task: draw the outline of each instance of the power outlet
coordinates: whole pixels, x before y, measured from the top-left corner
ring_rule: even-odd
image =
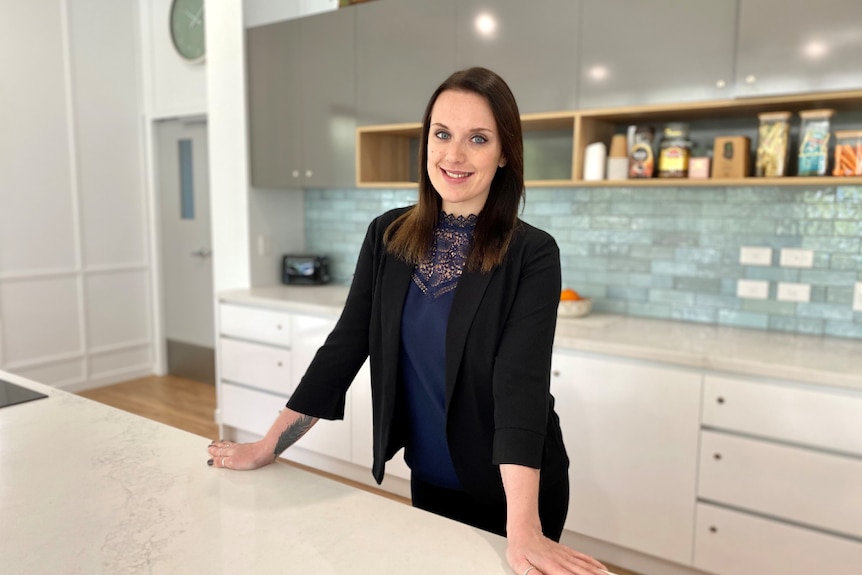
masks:
[[[777,299],[780,301],[803,302],[809,302],[811,295],[811,288],[810,284],[792,283],[779,282],[777,289]]]
[[[768,247],[756,247],[744,246],[740,248],[740,264],[744,265],[761,266],[770,266],[772,262],[772,249]]]
[[[755,280],[739,279],[737,283],[737,297],[745,299],[768,299],[769,291],[769,282],[764,280]]]
[[[780,264],[782,267],[805,268],[813,268],[814,251],[812,250],[789,248],[782,248],[780,254]]]
[[[853,310],[858,312],[862,312],[862,282],[856,282],[855,285],[853,305]]]

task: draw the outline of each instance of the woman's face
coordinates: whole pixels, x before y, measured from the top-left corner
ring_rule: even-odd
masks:
[[[439,95],[432,109],[427,146],[427,169],[430,181],[442,199],[442,210],[453,215],[463,215],[478,214],[485,205],[496,170],[505,165],[495,119],[488,103],[482,96],[471,92],[448,90]]]

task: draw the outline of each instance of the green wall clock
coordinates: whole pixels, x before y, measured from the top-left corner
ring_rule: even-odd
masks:
[[[203,62],[205,54],[204,7],[204,0],[173,0],[170,11],[170,35],[175,49],[182,58],[191,63],[198,63]]]

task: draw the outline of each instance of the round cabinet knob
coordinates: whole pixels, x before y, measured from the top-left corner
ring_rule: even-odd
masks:
[[[718,404],[723,404],[725,403],[725,399],[723,397],[719,396],[716,400]]]
[[[291,174],[293,178],[299,178],[300,174],[299,170],[293,170]]]
[[[722,459],[722,455],[719,453],[715,453],[713,457],[714,457],[715,460],[720,460]]]
[[[745,83],[749,85],[752,85],[756,83],[756,76],[752,74],[750,74],[745,77]]]
[[[280,360],[278,363],[277,361],[277,366],[280,367],[284,366],[283,365],[283,364]]]
[[[554,377],[558,377],[560,376],[560,372],[559,370],[556,370],[552,371],[552,376]]]
[[[280,324],[279,323],[276,327],[277,330],[281,331],[282,329],[282,325]]]
[[[313,175],[313,171],[311,170],[306,170],[305,173],[305,177],[307,178],[311,178]]]
[[[717,533],[718,530],[716,526],[710,526],[709,529],[710,532],[713,533]]]

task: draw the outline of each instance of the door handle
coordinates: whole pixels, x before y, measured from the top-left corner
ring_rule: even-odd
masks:
[[[199,257],[203,259],[209,258],[212,253],[210,249],[206,248],[201,248],[195,252],[191,252],[191,256],[195,257]]]

